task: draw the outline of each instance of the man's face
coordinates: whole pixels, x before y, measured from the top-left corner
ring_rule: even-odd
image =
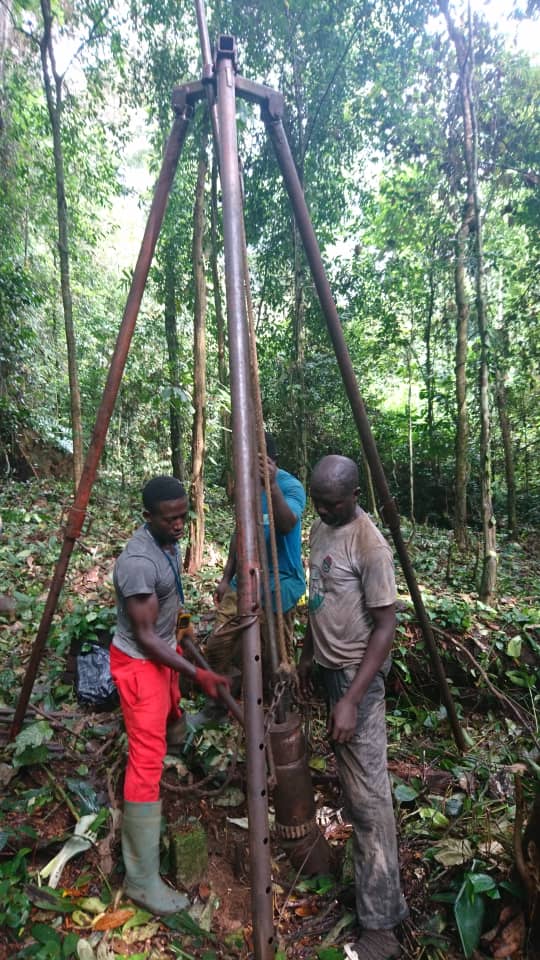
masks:
[[[358,488],[346,494],[321,485],[311,485],[311,496],[316,511],[323,522],[331,527],[340,527],[352,521],[356,515]]]
[[[168,500],[157,503],[152,512],[146,510],[144,514],[153,535],[159,543],[164,545],[178,542],[183,534],[186,519],[188,514],[189,506],[187,496],[174,500]]]

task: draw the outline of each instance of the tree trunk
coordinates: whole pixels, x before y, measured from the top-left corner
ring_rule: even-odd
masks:
[[[434,454],[435,439],[434,430],[434,386],[435,382],[432,344],[433,322],[435,303],[435,280],[433,263],[435,256],[435,249],[433,244],[432,259],[429,271],[429,291],[425,331],[425,377],[427,400],[427,419],[429,446],[429,456],[433,481],[437,479],[439,474],[439,465],[438,458]]]
[[[69,235],[67,206],[65,190],[64,158],[62,142],[62,97],[64,76],[57,73],[52,35],[53,16],[49,0],[40,0],[44,24],[44,30],[40,45],[43,81],[53,141],[57,210],[58,238],[61,290],[66,335],[73,448],[73,470],[75,487],[81,478],[83,463],[83,441],[80,394],[73,315],[70,270]]]
[[[193,400],[194,414],[192,436],[191,474],[192,474],[190,498],[191,508],[190,535],[190,546],[188,572],[192,574],[197,572],[202,565],[205,531],[204,504],[204,466],[206,399],[206,309],[207,305],[204,254],[205,212],[205,185],[207,170],[207,132],[202,139],[199,157],[194,212],[193,246],[192,244],[195,291],[194,314],[194,383]]]
[[[506,383],[504,374],[498,368],[495,374],[495,388],[500,427],[504,453],[505,475],[507,498],[507,516],[508,538],[514,541],[518,540],[518,531],[516,501],[516,493],[512,433],[508,412]]]
[[[305,487],[307,482],[307,447],[306,424],[305,391],[305,310],[303,250],[297,227],[295,222],[293,229],[294,233],[294,312],[293,323],[294,337],[295,405],[294,416],[296,444],[296,471],[301,482]]]
[[[293,235],[294,261],[293,265],[294,275],[293,331],[294,341],[294,388],[293,397],[294,407],[292,414],[295,427],[295,447],[296,471],[301,482],[305,486],[307,482],[307,444],[305,390],[305,296],[304,292],[305,274],[302,243],[294,217],[292,223]],[[293,79],[296,112],[297,146],[297,170],[301,186],[303,186],[306,144],[305,139],[305,106],[302,85],[302,70],[297,54],[297,41],[288,5],[286,5],[292,59]]]
[[[414,448],[413,437],[412,414],[412,370],[411,357],[412,335],[411,333],[411,343],[407,350],[408,389],[408,442],[409,464],[410,513],[410,520],[414,528],[415,522],[415,503],[414,480]]]
[[[476,310],[480,345],[479,390],[480,424],[480,475],[483,540],[483,559],[480,592],[480,600],[491,605],[495,599],[497,564],[496,539],[496,525],[492,506],[491,483],[492,478],[491,455],[491,424],[489,392],[488,343],[487,316],[484,289],[484,260],[482,230],[482,217],[478,185],[478,140],[473,85],[473,60],[471,15],[469,6],[469,39],[468,44],[464,35],[455,25],[449,13],[447,0],[439,0],[447,22],[450,36],[454,44],[459,68],[459,81],[464,131],[463,145],[467,179],[467,207],[472,206],[470,223],[474,223],[475,250],[476,254],[475,285]]]
[[[212,164],[211,187],[211,247],[210,252],[214,305],[216,321],[216,333],[218,357],[218,379],[223,394],[228,391],[229,387],[228,365],[226,357],[226,324],[223,309],[218,261],[218,213],[217,194],[218,166],[215,156]],[[231,422],[230,412],[223,398],[220,398],[219,415],[221,430],[221,445],[223,468],[227,497],[232,498],[234,479],[232,467]]]
[[[168,351],[169,385],[170,386],[169,411],[170,440],[172,473],[180,480],[184,480],[185,468],[182,448],[183,426],[179,400],[180,383],[179,346],[177,324],[176,295],[176,280],[177,268],[175,260],[169,251],[165,251],[164,274],[165,301],[164,310],[165,331]]]

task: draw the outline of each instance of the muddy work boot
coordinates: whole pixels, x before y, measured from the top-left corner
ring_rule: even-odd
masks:
[[[159,873],[161,809],[161,801],[140,803],[125,801],[122,824],[122,852],[126,871],[124,885],[125,894],[138,905],[157,915],[173,914],[189,906],[189,898],[168,886],[162,880]]]
[[[392,960],[401,956],[401,948],[399,942],[391,929],[381,930],[364,930],[359,941],[347,946],[347,956],[352,960]]]

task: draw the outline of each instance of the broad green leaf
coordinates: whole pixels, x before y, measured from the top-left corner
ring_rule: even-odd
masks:
[[[509,657],[515,658],[519,658],[521,654],[522,644],[522,640],[521,636],[517,635],[510,639],[507,645],[506,652]]]
[[[469,883],[474,893],[478,894],[487,892],[497,888],[495,882],[489,875],[481,873],[471,873],[467,875]]]
[[[25,884],[24,891],[29,900],[37,907],[42,910],[49,910],[60,913],[71,913],[75,908],[74,904],[64,897],[57,891],[47,886],[38,886],[34,884]]]
[[[52,728],[47,721],[42,720],[31,724],[23,729],[17,736],[15,742],[15,756],[19,756],[27,747],[38,747],[48,742],[53,737],[53,732]]]
[[[410,802],[418,797],[418,791],[414,788],[404,783],[399,783],[394,788],[394,795],[397,801],[402,803]]]
[[[480,940],[485,909],[484,902],[481,896],[471,896],[468,881],[464,880],[454,905],[454,914],[465,957],[471,957]]]

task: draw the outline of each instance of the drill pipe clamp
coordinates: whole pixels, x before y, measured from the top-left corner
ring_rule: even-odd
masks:
[[[275,827],[276,835],[281,839],[290,840],[299,839],[307,836],[315,829],[317,829],[316,820],[312,817],[311,819],[301,824],[291,825],[293,824],[281,824],[275,821]]]

